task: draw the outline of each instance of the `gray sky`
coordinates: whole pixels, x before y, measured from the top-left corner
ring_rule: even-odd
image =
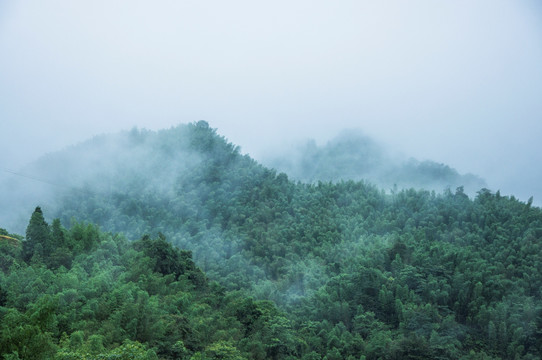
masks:
[[[4,0],[0,2],[0,133],[2,137],[0,167],[16,169],[46,152],[55,151],[98,134],[136,127],[154,129],[205,119],[223,135],[256,158],[297,139],[313,138],[322,143],[346,128],[359,128],[373,137],[419,159],[430,159],[485,177],[491,188],[526,199],[533,194],[538,204],[542,196],[542,6],[537,0],[363,1],[276,0],[272,1],[134,1]]]

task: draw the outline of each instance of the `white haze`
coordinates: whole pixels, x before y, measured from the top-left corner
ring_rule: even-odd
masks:
[[[542,6],[535,0],[383,1],[164,1],[25,1],[5,0],[0,3],[0,133],[2,137],[0,168],[16,170],[45,153],[54,151],[96,135],[136,127],[158,129],[205,118],[221,134],[258,159],[289,143],[313,137],[321,145],[346,128],[360,128],[367,134],[411,156],[446,163],[462,173],[475,173],[485,178],[490,188],[525,199],[533,194],[538,205],[542,198]]]

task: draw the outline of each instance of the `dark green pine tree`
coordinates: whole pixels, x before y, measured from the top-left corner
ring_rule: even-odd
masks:
[[[69,269],[71,267],[71,263],[73,256],[73,254],[69,246],[68,237],[65,230],[62,226],[60,220],[57,218],[52,221],[51,227],[51,240],[53,248],[49,258],[46,259],[46,263],[49,268],[56,269],[62,266]]]
[[[33,257],[37,256],[37,258],[42,259],[48,258],[52,251],[52,240],[50,228],[44,218],[41,208],[38,206],[33,213],[26,230],[26,238],[23,244],[23,257],[25,261],[29,262]]]

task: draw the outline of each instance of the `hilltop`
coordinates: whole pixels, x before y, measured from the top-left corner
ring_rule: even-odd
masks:
[[[394,153],[381,144],[359,131],[349,130],[342,133],[322,146],[318,146],[314,140],[310,140],[299,146],[289,148],[279,155],[270,156],[264,160],[264,164],[286,173],[293,179],[308,183],[315,183],[319,181],[331,181],[335,182],[343,180],[366,181],[374,184],[383,189],[396,191],[410,188],[432,190],[440,193],[447,189],[454,190],[459,187],[463,187],[464,191],[471,196],[475,195],[477,191],[487,186],[484,180],[474,174],[460,174],[454,169],[447,165],[429,160],[422,161]]]

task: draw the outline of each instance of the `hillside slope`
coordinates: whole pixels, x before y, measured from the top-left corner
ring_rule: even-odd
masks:
[[[37,207],[28,224],[25,241],[16,241],[21,238],[0,228],[0,235],[12,238],[16,242],[5,242],[0,239],[0,356],[4,359],[59,359],[63,360],[88,359],[154,360],[161,359],[277,359],[295,355],[296,347],[301,341],[292,331],[291,322],[268,301],[257,301],[239,293],[227,292],[219,285],[208,280],[192,261],[190,252],[174,248],[163,236],[152,238],[145,236],[130,243],[122,236],[103,233],[93,224],[74,223],[70,229],[65,229],[57,218],[50,226],[44,219],[42,209]]]
[[[310,358],[412,358],[535,358],[542,355],[542,273],[542,212],[530,202],[525,203],[482,188],[472,200],[461,187],[441,193],[409,189],[387,193],[370,184],[360,181],[319,182],[313,184],[295,183],[285,175],[261,166],[230,144],[204,121],[159,132],[133,131],[112,137],[101,137],[45,159],[33,168],[57,184],[71,184],[58,189],[49,206],[51,213],[67,225],[73,218],[98,224],[103,230],[123,233],[130,239],[137,239],[147,233],[157,237],[160,231],[174,245],[192,251],[195,263],[212,279],[218,281],[228,290],[240,290],[257,298],[271,300],[289,314],[306,345],[296,356]]]

